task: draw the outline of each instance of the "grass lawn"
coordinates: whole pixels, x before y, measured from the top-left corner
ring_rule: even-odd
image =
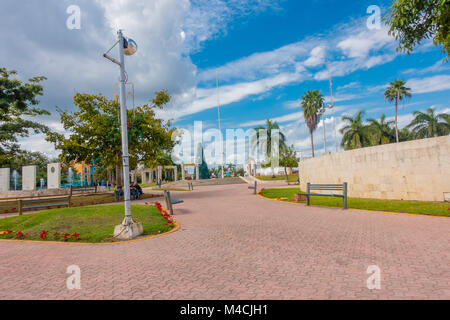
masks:
[[[141,189],[142,188],[146,188],[155,187],[158,185],[155,183],[149,183],[145,184],[140,184]],[[162,185],[168,184],[170,182],[162,182]]]
[[[434,202],[412,201],[388,200],[354,198],[348,198],[348,209],[359,209],[381,211],[398,212],[416,214],[421,214],[437,216],[450,216],[450,203],[444,202]],[[288,198],[285,201],[293,202],[294,195],[299,192],[299,188],[287,188],[285,189],[267,189],[262,191],[261,195],[265,197],[273,199],[282,198]],[[342,198],[322,197],[317,197],[311,196],[311,205],[331,207],[342,207]]]
[[[276,175],[275,178],[272,178],[272,176],[256,176],[255,178],[262,181],[284,181],[286,180],[286,176],[284,175]],[[291,182],[297,182],[297,180],[299,176],[296,174],[294,175],[288,175],[288,181]]]
[[[8,218],[0,219],[0,231],[5,231],[12,230],[14,233],[0,235],[0,239],[12,239],[20,230],[25,236],[25,240],[41,240],[40,235],[43,230],[49,231],[46,240],[60,240],[60,237],[54,238],[54,233],[64,234],[67,233],[71,235],[75,233],[80,234],[78,242],[96,243],[103,242],[113,242],[120,241],[113,238],[114,227],[122,222],[124,217],[124,209],[123,205],[110,205],[108,206],[90,206],[74,208],[68,208],[56,209],[38,213]],[[165,225],[166,221],[160,214],[157,208],[153,206],[132,206],[132,214],[134,220],[143,224],[144,231],[144,235],[153,235],[166,232],[172,229],[175,225]],[[69,237],[71,242],[77,241],[73,237]]]

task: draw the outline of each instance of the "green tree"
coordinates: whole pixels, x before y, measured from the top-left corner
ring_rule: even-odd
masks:
[[[385,99],[391,103],[395,100],[395,126],[396,142],[399,143],[398,124],[398,102],[410,97],[411,97],[410,88],[406,87],[406,83],[402,80],[399,79],[392,82],[386,90],[384,94]]]
[[[265,126],[260,126],[253,128],[256,132],[254,138],[253,136],[251,140],[252,148],[260,147],[261,143],[260,138],[260,131],[264,129],[267,135],[267,139],[266,150],[267,158],[264,164],[265,168],[266,167],[272,166],[273,158],[279,156],[273,153],[276,150],[272,150],[273,145],[278,148],[279,152],[286,148],[286,139],[285,135],[281,132],[280,128],[277,122],[267,119]],[[272,144],[272,139],[274,135],[274,130],[279,130],[278,143],[277,147],[274,141]]]
[[[284,167],[284,169],[286,177],[286,181],[289,181],[288,173],[286,168],[290,168],[297,167],[300,160],[301,159],[297,157],[293,144],[281,151],[280,162],[280,166]]]
[[[312,152],[312,156],[315,157],[314,150],[314,144],[313,133],[316,129],[320,118],[324,111],[324,104],[325,100],[323,95],[317,90],[309,90],[303,95],[301,104],[304,114],[304,118],[309,129],[311,141]]]
[[[448,135],[450,132],[450,115],[444,113],[440,114],[436,114],[434,110],[430,107],[425,112],[415,111],[413,114],[415,118],[413,120],[407,127],[412,129],[413,136],[417,139],[429,138]]]
[[[23,138],[28,137],[31,132],[36,134],[48,131],[48,127],[29,119],[37,116],[50,115],[48,111],[36,107],[39,103],[37,97],[43,95],[43,88],[40,83],[46,79],[44,76],[30,78],[25,84],[19,79],[12,77],[18,73],[13,70],[8,71],[6,68],[0,68],[0,167],[5,166],[11,158],[15,156],[20,149],[17,143],[19,138]]]
[[[98,166],[110,169],[115,169],[116,184],[121,185],[120,174],[122,166],[122,150],[120,129],[119,106],[114,100],[110,100],[101,95],[78,94],[74,95],[74,103],[79,109],[72,113],[64,111],[60,113],[64,129],[70,132],[69,137],[56,133],[47,133],[47,140],[54,143],[57,150],[61,150],[60,160],[65,163],[73,161],[84,161],[89,164],[95,162]],[[159,91],[150,104],[139,106],[132,110],[128,110],[128,132],[130,163],[130,169],[136,168],[138,163],[151,164],[166,159],[175,144],[171,138],[173,133],[176,129],[170,129],[170,121],[166,122],[156,117],[155,108],[162,108],[170,99],[170,95],[165,91]],[[167,163],[158,163],[162,165]]]
[[[390,9],[383,17],[390,29],[389,34],[394,36],[399,42],[398,50],[410,53],[422,40],[432,38],[435,45],[441,46],[442,52],[447,55],[448,60],[450,49],[450,0],[397,0],[392,2]]]
[[[369,127],[364,125],[363,120],[364,111],[360,111],[353,117],[347,116],[343,116],[342,119],[347,124],[339,131],[343,136],[341,144],[344,149],[347,150],[356,149],[366,147],[370,145],[370,136]]]
[[[371,135],[372,145],[387,144],[391,142],[395,139],[393,132],[392,126],[395,121],[387,121],[384,112],[379,121],[375,119],[368,119],[368,123],[369,129]]]
[[[400,142],[410,141],[415,139],[414,136],[414,135],[408,128],[404,128],[399,131],[399,138]]]

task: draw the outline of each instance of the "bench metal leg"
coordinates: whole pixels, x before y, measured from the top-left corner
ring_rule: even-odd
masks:
[[[307,194],[309,195],[306,195],[306,205],[309,206],[310,206],[310,195],[309,197],[310,191],[310,184],[308,181],[307,186]]]
[[[347,209],[348,204],[347,203],[347,191],[348,183],[346,182],[344,182],[343,187],[343,209]]]

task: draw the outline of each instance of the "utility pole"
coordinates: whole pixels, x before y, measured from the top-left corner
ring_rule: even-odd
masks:
[[[218,123],[219,131],[221,134],[222,135],[221,127],[220,110],[220,103],[219,88],[218,75],[218,71],[216,68],[216,81],[217,95],[218,113]],[[223,143],[223,137],[221,142],[222,146],[222,150],[221,176],[222,180],[224,177],[224,166],[223,161],[224,156]]]

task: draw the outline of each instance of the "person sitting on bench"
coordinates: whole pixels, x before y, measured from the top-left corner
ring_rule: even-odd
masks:
[[[138,191],[136,189],[133,184],[130,184],[130,194],[132,199],[138,199],[139,195]]]
[[[134,188],[137,192],[138,194],[138,198],[141,198],[142,194],[143,196],[143,191],[142,189],[136,181],[134,184]]]

